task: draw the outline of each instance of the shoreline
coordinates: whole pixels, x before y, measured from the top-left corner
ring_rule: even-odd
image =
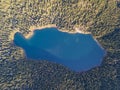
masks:
[[[38,29],[41,30],[45,28],[56,28],[60,31],[62,32],[66,32],[70,34],[77,34],[75,33],[83,34],[88,34],[92,35],[93,38],[100,47],[102,50],[106,51],[105,50],[95,37],[93,36],[91,32],[83,31],[82,29],[74,27],[74,30],[76,31],[70,31],[66,29],[60,29],[54,24],[48,24],[50,25],[40,26],[31,26],[29,30],[31,31],[28,33],[29,34],[24,37],[27,39],[28,39],[33,35],[34,31],[34,30]],[[105,52],[105,56],[106,56],[106,52]]]
[[[52,25],[40,26],[31,26],[29,30],[31,31],[28,33],[29,34],[24,37],[27,39],[29,39],[33,34],[34,30],[38,29],[41,30],[44,28],[50,28],[51,27],[56,28],[58,27],[54,24],[50,24]]]
[[[9,40],[12,41],[13,41],[15,33],[18,32],[20,32],[19,29],[15,29],[15,30],[10,32],[9,36]]]
[[[64,32],[70,33],[73,34],[79,33],[82,34],[91,34],[91,32],[88,32],[77,29],[79,28],[74,28],[74,31],[70,31],[66,29],[60,29],[54,24],[49,24],[51,25],[39,26],[31,26],[29,30],[31,31],[28,33],[29,34],[24,37],[27,39],[29,39],[33,34],[34,30],[38,29],[41,30],[45,28],[57,28],[59,31]]]
[[[61,32],[65,32],[71,34],[77,34],[75,33],[84,34],[91,34],[93,38],[96,42],[102,49],[102,50],[106,51],[105,50],[95,37],[93,36],[91,32],[84,31],[79,28],[74,27],[74,31],[70,31],[66,29],[60,29],[54,24],[48,24],[50,25],[40,26],[31,26],[29,30],[31,31],[26,35],[22,35],[27,39],[28,39],[34,34],[34,30],[38,29],[41,30],[45,28],[56,28]],[[17,32],[21,32],[17,29],[15,29],[15,31],[10,34],[13,34],[9,36],[12,41],[14,38],[14,34]]]
[[[59,30],[57,31],[63,32],[67,32],[69,34],[72,32],[66,31],[68,30],[64,31],[60,31],[63,29],[59,29],[55,26],[47,25],[48,26],[40,27],[31,27],[30,30],[30,34],[29,32],[27,36],[23,36],[27,39],[29,39],[33,34],[35,29],[36,30],[37,29],[42,30],[44,28],[53,28],[51,27],[56,28]],[[97,40],[97,39],[93,37],[95,36],[92,36],[93,35],[92,34],[88,32],[83,32],[85,31],[81,32],[83,31],[77,31],[77,30],[71,33],[74,34],[78,33],[81,34],[86,34],[91,35],[95,42],[99,45],[99,47],[105,52],[101,54],[103,54],[103,58],[106,56],[106,52],[104,48],[102,46]],[[28,58],[26,54],[25,49],[20,47],[23,51],[23,54],[21,54],[25,57],[23,58]],[[103,59],[100,60],[101,61],[100,65],[103,61]],[[87,69],[85,72],[88,71]],[[96,68],[98,66],[97,64]],[[84,41],[83,40],[83,42],[84,42]],[[19,47],[19,46],[18,45],[18,47]],[[59,63],[58,62],[58,64],[59,64]],[[89,68],[89,70],[90,70],[90,69]]]

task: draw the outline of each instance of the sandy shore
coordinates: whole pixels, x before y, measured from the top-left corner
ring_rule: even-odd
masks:
[[[25,36],[25,38],[29,38],[33,35],[33,31],[37,29],[42,30],[44,28],[53,28],[51,27],[55,28],[59,28],[54,24],[49,24],[51,25],[41,26],[31,26],[30,29],[30,33],[29,34]],[[92,33],[81,30],[77,28],[74,28],[74,31],[70,31],[65,29],[59,30],[61,29],[57,29],[60,31],[63,32],[74,33],[72,34],[77,33],[86,34],[90,34]]]
[[[19,29],[15,29],[14,31],[10,32],[9,39],[11,42],[14,38],[14,35],[16,32],[20,32]]]
[[[52,28],[56,28],[58,27],[54,24],[50,24],[52,25],[40,26],[31,26],[29,30],[30,30],[29,34],[24,37],[27,38],[27,39],[31,37],[33,34],[34,30],[38,29],[41,30],[44,28],[49,28],[54,27]]]

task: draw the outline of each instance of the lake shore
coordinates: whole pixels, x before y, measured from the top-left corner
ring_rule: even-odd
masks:
[[[54,27],[52,28],[56,28],[58,27],[54,24],[49,24],[51,25],[41,26],[31,26],[29,30],[31,31],[28,33],[29,34],[24,37],[28,39],[33,35],[34,30],[38,29],[41,30],[44,28],[49,28]]]
[[[34,30],[38,29],[41,30],[44,28],[57,28],[59,31],[64,32],[65,32],[73,34],[77,33],[86,34],[91,34],[91,32],[89,32],[82,30],[79,28],[74,28],[74,31],[72,31],[64,29],[60,29],[54,24],[49,24],[51,25],[41,26],[31,26],[29,30],[31,31],[28,33],[29,34],[24,37],[28,39],[33,35]]]

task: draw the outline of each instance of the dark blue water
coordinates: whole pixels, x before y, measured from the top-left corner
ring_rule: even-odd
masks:
[[[103,57],[105,53],[105,52],[100,46],[94,39],[91,34],[79,34],[81,33],[72,34],[65,32],[58,31],[57,28],[45,28],[42,30],[37,30],[39,29],[34,30],[34,34],[29,38],[27,39],[20,33],[19,32],[15,33],[14,38],[14,43],[18,46],[24,49],[25,53],[27,57],[28,58],[36,60],[46,60],[54,62],[61,64],[62,64],[73,70],[77,71],[81,71],[88,70],[96,66],[100,65]]]

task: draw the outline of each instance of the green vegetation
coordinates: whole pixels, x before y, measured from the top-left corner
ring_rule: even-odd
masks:
[[[27,90],[120,90],[120,85],[119,87],[120,79],[120,42],[119,44],[120,38],[120,8],[118,7],[117,0],[0,0],[0,90],[8,90],[6,89],[12,90],[16,89]],[[18,30],[25,35],[26,35],[30,32],[29,28],[32,26],[42,26],[50,24],[56,24],[59,28],[63,30],[74,31],[74,27],[82,27],[80,26],[86,27],[85,31],[90,31],[93,35],[105,49],[107,52],[106,56],[102,62],[101,66],[94,68],[86,72],[78,73],[71,71],[67,69],[63,66],[45,61],[29,61],[25,60],[22,49],[13,45],[12,40],[12,34]]]

